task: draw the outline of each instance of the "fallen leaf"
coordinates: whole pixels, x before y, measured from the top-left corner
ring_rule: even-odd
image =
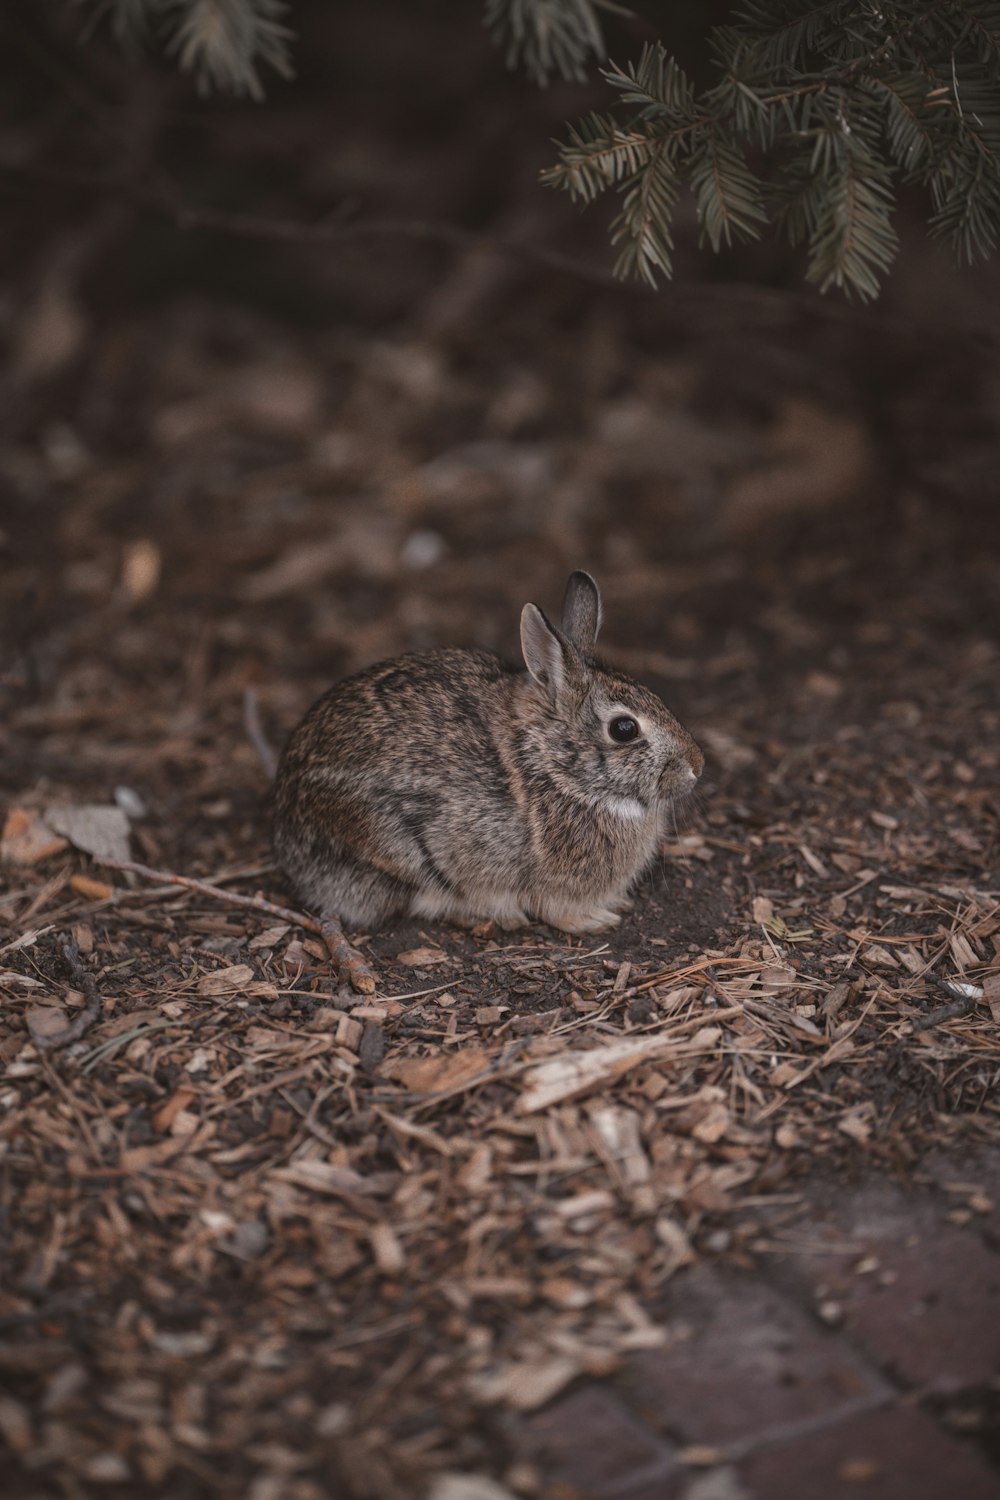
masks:
[[[47,823],[56,833],[64,836],[78,849],[99,859],[107,858],[118,861],[128,861],[130,857],[129,840],[129,822],[124,812],[117,805],[66,805],[47,808],[45,816]]]
[[[0,838],[0,860],[9,864],[32,865],[67,848],[67,840],[54,832],[37,812],[14,807],[8,814]]]

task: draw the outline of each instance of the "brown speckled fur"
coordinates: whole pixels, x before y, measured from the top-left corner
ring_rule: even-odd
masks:
[[[485,651],[448,648],[380,663],[338,683],[312,707],[292,736],[279,765],[275,787],[274,845],[279,862],[300,896],[316,912],[335,915],[349,928],[377,926],[400,914],[473,922],[491,918],[510,928],[536,918],[571,932],[598,931],[616,924],[629,904],[626,892],[654,857],[670,804],[693,787],[704,761],[694,740],[653,693],[592,655],[601,617],[600,594],[591,576],[577,571],[569,579],[559,630],[532,604],[521,615],[526,672]],[[606,727],[616,714],[636,717],[643,733],[631,743],[615,744]]]

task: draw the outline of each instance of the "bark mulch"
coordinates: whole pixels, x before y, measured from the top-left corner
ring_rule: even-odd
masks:
[[[666,1289],[682,1297],[689,1266],[752,1269],[810,1222],[810,1189],[878,1169],[910,1184],[935,1150],[996,1152],[1000,1127],[1000,659],[992,627],[1000,597],[996,528],[898,479],[886,499],[877,432],[823,391],[704,408],[716,355],[640,356],[610,324],[594,322],[589,365],[556,348],[542,378],[515,346],[476,366],[460,348],[310,338],[189,306],[150,327],[124,329],[63,423],[17,459],[22,490],[5,593],[12,650],[0,736],[6,809],[0,906],[0,1433],[11,1451],[5,1494],[247,1495],[253,1500],[464,1494],[440,1476],[479,1473],[524,1496],[550,1493],[537,1465],[510,1457],[508,1435],[547,1403],[674,1341]],[[403,648],[449,641],[512,646],[517,607],[528,597],[551,604],[573,564],[591,565],[606,589],[609,657],[653,682],[693,730],[710,758],[701,805],[670,839],[630,918],[606,940],[410,924],[355,938],[378,976],[374,994],[339,983],[320,937],[290,909],[267,852],[266,778],[243,729],[243,690],[253,686],[275,739],[338,672]],[[994,1224],[990,1192],[973,1178],[955,1194],[955,1211]],[[228,904],[232,892],[284,909]]]

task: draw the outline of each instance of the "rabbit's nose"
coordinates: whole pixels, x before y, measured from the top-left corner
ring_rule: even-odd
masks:
[[[692,743],[688,756],[688,766],[692,781],[697,781],[703,771],[704,765],[704,757],[703,753],[698,746]]]

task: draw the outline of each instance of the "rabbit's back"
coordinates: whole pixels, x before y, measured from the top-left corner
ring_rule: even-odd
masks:
[[[510,721],[512,700],[525,674],[490,652],[448,648],[385,662],[338,683],[313,706],[292,737],[279,766],[275,788],[274,848],[301,895],[312,905],[364,921],[382,920],[392,909],[414,905],[420,891],[437,893],[425,901],[427,916],[456,906],[458,892],[468,893],[488,851],[488,868],[500,884],[513,884],[525,858],[527,836],[524,824],[513,815],[513,797],[502,730]],[[374,870],[386,884],[379,894],[380,910],[370,912]]]
[[[293,734],[283,757],[279,775],[320,774],[333,767],[369,774],[391,770],[414,783],[438,781],[445,761],[451,775],[473,774],[478,778],[489,763],[499,766],[495,729],[507,713],[514,683],[524,678],[524,673],[492,652],[444,648],[423,654],[409,654],[379,664],[340,681],[316,702]]]

